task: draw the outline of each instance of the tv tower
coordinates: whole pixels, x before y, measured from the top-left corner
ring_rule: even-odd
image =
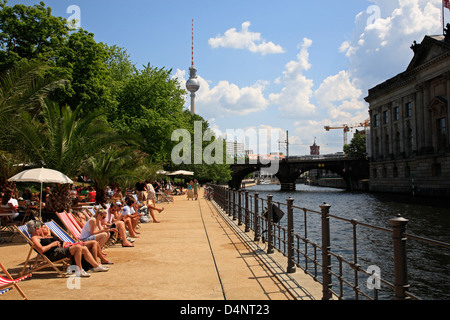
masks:
[[[190,98],[191,96],[191,113],[195,115],[195,101],[196,93],[199,89],[200,87],[200,83],[197,77],[196,73],[197,71],[194,66],[194,21],[192,18],[192,61],[190,69],[189,67],[190,75],[189,79],[186,83],[186,86],[187,90],[191,93]]]

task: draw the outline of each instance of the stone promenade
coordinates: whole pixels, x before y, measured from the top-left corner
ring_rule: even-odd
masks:
[[[50,269],[36,272],[31,279],[21,282],[20,286],[30,300],[191,300],[318,300],[321,296],[321,287],[300,270],[294,275],[285,274],[286,259],[278,254],[265,255],[263,244],[257,244],[252,241],[252,235],[244,232],[225,216],[210,202],[201,197],[196,201],[188,201],[185,196],[177,196],[174,203],[156,204],[166,209],[161,213],[156,213],[159,223],[141,223],[139,231],[141,236],[135,239],[135,248],[125,248],[117,244],[106,249],[107,258],[114,262],[109,271],[101,273],[91,273],[91,278],[60,278]],[[29,247],[17,236],[12,243],[0,245],[0,260],[15,278],[21,269],[28,253]],[[1,296],[0,300],[16,300],[22,298],[15,289]]]

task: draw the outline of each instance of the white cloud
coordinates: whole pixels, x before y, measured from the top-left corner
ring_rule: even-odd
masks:
[[[349,73],[343,70],[337,74],[326,78],[315,92],[315,96],[321,108],[324,108],[333,121],[349,124],[355,122],[359,122],[364,120],[368,117],[366,104],[363,99],[361,90],[357,88]]]
[[[220,81],[217,85],[211,86],[209,82],[199,76],[200,88],[196,95],[196,111],[203,116],[207,118],[218,118],[230,115],[246,115],[264,110],[268,107],[269,103],[264,96],[264,91],[268,83],[265,81],[257,81],[254,85],[240,88],[237,85],[224,80]],[[186,77],[186,71],[178,69],[173,77],[179,80],[181,88],[185,89]],[[188,96],[185,101],[188,103]]]
[[[359,81],[359,86],[366,94],[368,89],[404,71],[413,55],[410,47],[413,41],[421,42],[425,35],[442,34],[441,15],[441,0],[372,0],[374,11],[363,11],[356,16],[355,22],[356,26],[354,36],[351,40],[345,40],[338,49],[349,58],[351,75]]]
[[[284,88],[278,93],[271,94],[269,97],[270,102],[279,106],[279,109],[283,115],[296,117],[314,113],[317,107],[309,101],[313,94],[313,80],[307,78],[303,73],[310,69],[311,65],[309,61],[309,48],[312,44],[312,39],[304,38],[302,43],[300,52],[297,56],[297,60],[293,60],[287,63],[283,72],[283,77],[276,80],[277,83],[284,84]]]
[[[259,53],[263,55],[284,53],[285,51],[281,46],[274,43],[270,41],[268,42],[261,37],[261,33],[253,32],[249,31],[250,23],[251,22],[247,21],[242,24],[242,28],[239,32],[236,28],[232,28],[226,31],[223,36],[218,35],[216,38],[210,38],[208,42],[212,49],[222,47],[226,48],[241,49],[245,49],[255,53]]]

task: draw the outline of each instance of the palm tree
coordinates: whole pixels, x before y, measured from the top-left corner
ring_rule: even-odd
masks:
[[[16,141],[16,147],[27,160],[37,165],[57,170],[71,177],[79,174],[84,162],[92,156],[111,145],[124,145],[129,144],[127,137],[116,134],[109,125],[100,111],[91,113],[81,118],[78,116],[80,108],[73,111],[67,106],[61,107],[52,101],[46,101],[42,106],[42,115],[34,118],[29,112],[22,112],[20,119],[12,130]],[[54,198],[49,207],[53,211],[69,210],[71,205],[67,186],[57,186],[55,191],[58,195]]]
[[[105,190],[108,185],[119,184],[117,185],[125,184],[129,181],[135,181],[140,178],[140,163],[142,160],[135,148],[125,147],[120,148],[114,147],[108,147],[90,156],[85,163],[83,170],[94,183],[94,186],[96,190],[96,202],[101,204],[106,202]]]
[[[36,116],[40,109],[45,98],[55,89],[65,84],[65,80],[58,78],[52,78],[44,74],[50,67],[38,62],[29,62],[24,60],[19,63],[0,77],[0,122],[2,125],[2,130],[0,130],[0,153],[1,151],[0,164],[1,169],[0,176],[0,181],[5,181],[21,167],[13,166],[18,163],[18,156],[14,149],[15,139],[11,134],[13,129],[16,124],[20,114],[26,111],[30,113],[32,117]]]

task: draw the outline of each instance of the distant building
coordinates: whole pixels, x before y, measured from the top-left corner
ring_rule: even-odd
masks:
[[[414,52],[414,57],[405,71],[369,90],[369,95],[365,99],[369,104],[369,111],[371,119],[371,126],[369,139],[371,163],[370,168],[370,190],[377,191],[412,193],[419,195],[450,196],[450,147],[449,112],[450,86],[450,36],[446,31],[447,35],[425,36],[420,44],[414,43],[411,48]]]
[[[226,153],[227,155],[238,156],[245,156],[246,154],[245,150],[244,143],[239,142],[235,141],[226,141]]]
[[[320,146],[317,145],[315,140],[314,143],[311,147],[310,145],[310,155],[314,155],[316,156],[320,155]]]

